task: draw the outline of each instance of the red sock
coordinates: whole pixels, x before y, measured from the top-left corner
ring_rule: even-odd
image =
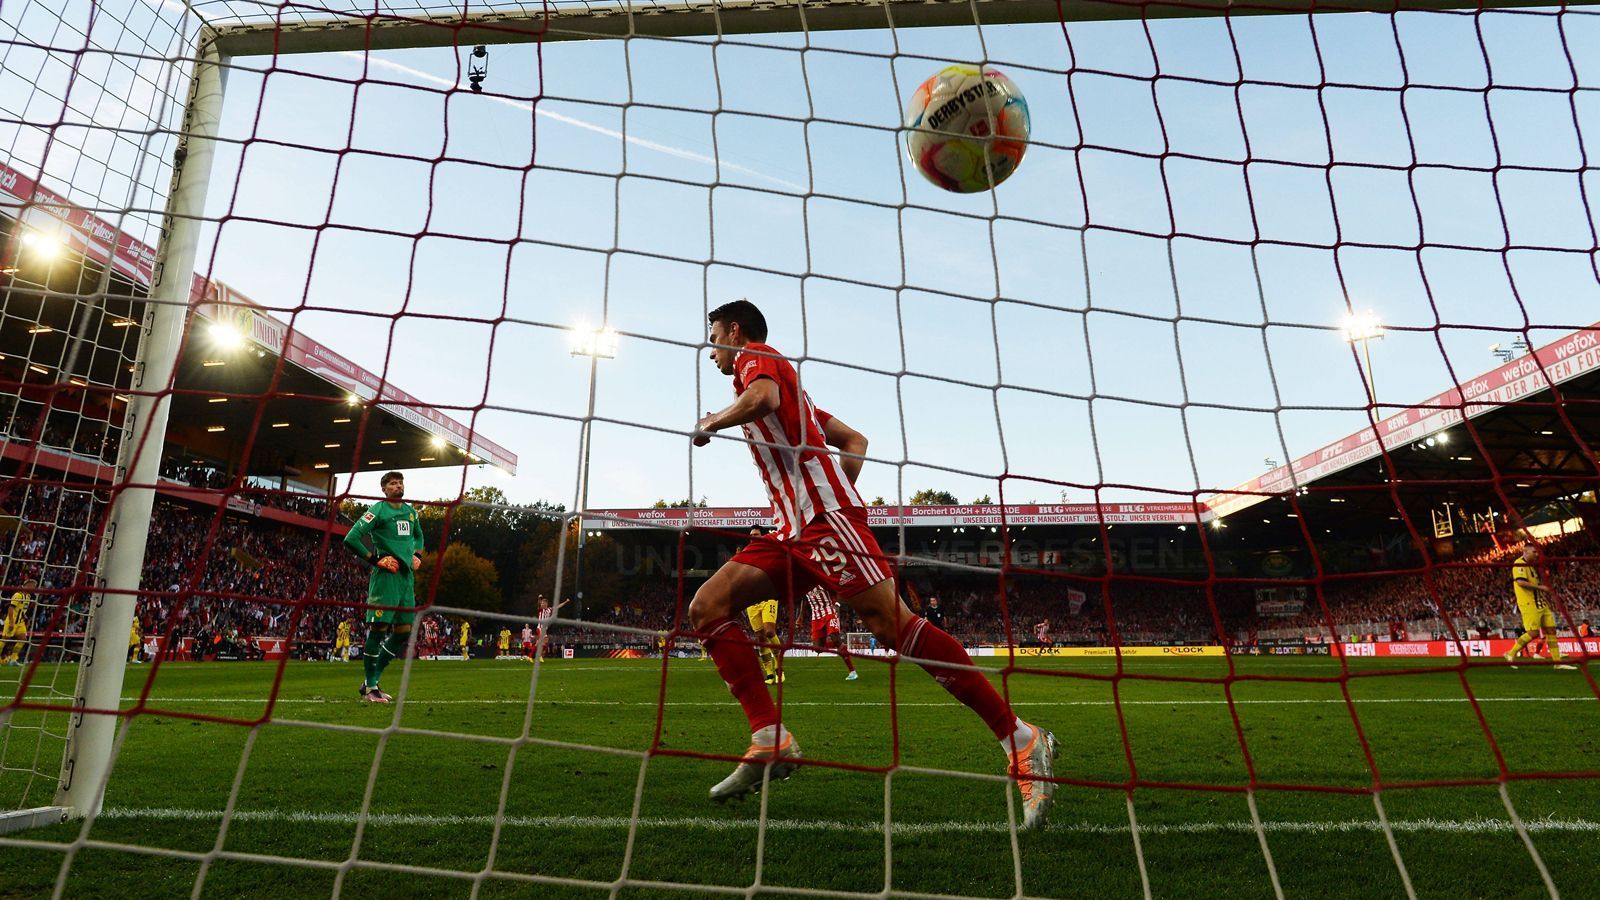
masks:
[[[1005,700],[992,686],[984,675],[973,669],[955,669],[921,663],[922,667],[951,694],[981,717],[997,739],[1003,740],[1015,731],[1016,719]],[[972,660],[961,644],[945,632],[922,617],[913,617],[904,623],[897,639],[897,652],[902,655],[940,662],[971,666]]]
[[[752,733],[766,726],[779,724],[779,714],[764,684],[762,671],[756,651],[731,618],[724,617],[707,624],[703,631],[703,645],[715,664],[718,672],[746,713]]]

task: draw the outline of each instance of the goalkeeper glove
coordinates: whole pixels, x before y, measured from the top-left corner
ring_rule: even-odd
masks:
[[[401,568],[400,561],[395,557],[391,555],[384,555],[380,556],[375,553],[369,558],[369,562],[375,567],[390,573],[398,573]]]

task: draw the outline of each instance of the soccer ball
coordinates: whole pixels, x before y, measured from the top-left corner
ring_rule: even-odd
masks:
[[[953,64],[923,82],[912,96],[905,118],[907,152],[919,172],[935,185],[949,191],[967,193],[992,189],[1013,174],[1022,160],[1030,130],[1029,113],[1025,98],[1012,79],[992,68]]]

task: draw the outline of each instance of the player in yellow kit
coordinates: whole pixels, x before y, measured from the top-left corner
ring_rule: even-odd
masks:
[[[507,628],[503,627],[498,636],[497,643],[498,652],[497,658],[508,656],[511,637],[511,631]]]
[[[351,622],[347,619],[343,619],[337,624],[331,659],[339,661],[348,661],[351,647]]]
[[[25,590],[18,590],[12,595],[6,609],[3,626],[0,626],[0,664],[17,666],[22,664],[19,659],[27,641],[28,627],[27,629],[28,611],[33,601],[32,594]],[[27,589],[37,588],[38,582],[34,579],[28,579],[22,586]]]
[[[141,663],[142,638],[141,633],[141,621],[136,613],[132,619],[129,641],[128,656],[129,663]]]
[[[470,621],[463,620],[461,624],[459,639],[461,651],[461,655],[464,660],[470,659],[470,636],[472,628]]]
[[[1509,663],[1514,662],[1517,654],[1536,637],[1543,637],[1557,669],[1575,670],[1575,666],[1563,663],[1557,635],[1555,617],[1548,600],[1549,589],[1541,583],[1537,564],[1540,554],[1539,545],[1530,541],[1512,569],[1513,589],[1525,631],[1503,658]]]
[[[777,684],[784,679],[778,668],[778,656],[781,651],[782,641],[778,634],[778,602],[774,597],[751,605],[746,610],[752,631],[755,637],[766,684]],[[754,526],[749,533],[752,538],[762,538],[766,532],[759,526]]]

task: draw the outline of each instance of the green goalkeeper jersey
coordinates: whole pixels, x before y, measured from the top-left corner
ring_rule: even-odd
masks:
[[[370,536],[374,552],[380,557],[388,555],[399,559],[402,574],[410,572],[414,553],[420,555],[424,548],[419,519],[416,511],[410,504],[402,503],[397,507],[385,499],[374,503],[357,521],[344,538],[345,545],[362,557],[368,556],[364,538]]]

